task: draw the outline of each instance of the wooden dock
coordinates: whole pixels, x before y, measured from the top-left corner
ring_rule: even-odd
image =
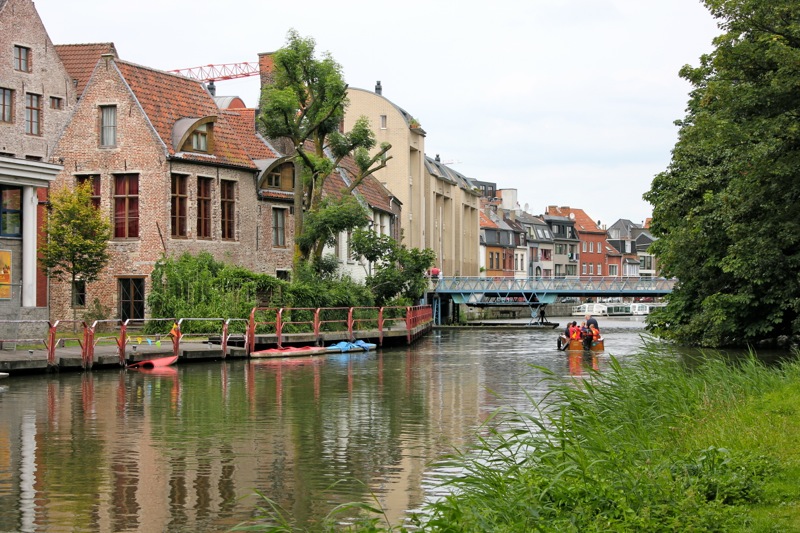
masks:
[[[248,358],[251,352],[268,348],[286,346],[327,346],[343,340],[362,340],[379,346],[409,344],[430,331],[434,327],[429,306],[407,308],[403,319],[381,320],[354,319],[355,313],[351,309],[343,327],[333,327],[334,320],[323,321],[324,309],[315,310],[316,321],[307,323],[309,331],[288,333],[284,331],[302,329],[290,321],[281,322],[280,317],[290,315],[289,310],[277,313],[277,320],[273,323],[258,320],[256,310],[252,313],[245,333],[231,334],[227,332],[229,322],[221,319],[168,319],[169,324],[174,324],[169,334],[148,335],[135,330],[132,323],[121,323],[112,328],[113,321],[107,321],[103,333],[99,333],[99,324],[83,324],[83,330],[66,339],[57,336],[59,322],[47,323],[49,333],[40,340],[0,338],[0,371],[9,374],[120,368],[134,362],[178,354],[178,364],[232,358]],[[180,326],[192,320],[220,320],[223,325],[219,335],[181,333]],[[378,328],[357,329],[359,321],[363,324],[379,324]],[[321,322],[325,323],[334,331],[322,331]]]

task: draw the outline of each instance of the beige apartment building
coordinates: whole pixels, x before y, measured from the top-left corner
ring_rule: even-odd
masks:
[[[375,177],[403,204],[401,221],[402,243],[408,247],[433,249],[437,256],[437,265],[446,276],[477,276],[479,272],[479,205],[480,192],[472,186],[469,179],[443,164],[436,158],[428,158],[425,154],[425,132],[417,119],[382,95],[382,88],[379,81],[373,91],[350,87],[348,95],[350,103],[345,115],[344,129],[349,130],[360,116],[368,117],[378,143],[388,142],[393,146],[388,154],[392,157],[386,168],[375,173]]]

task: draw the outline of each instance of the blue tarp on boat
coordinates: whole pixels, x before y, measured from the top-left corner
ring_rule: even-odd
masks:
[[[338,352],[361,351],[369,351],[377,346],[376,344],[364,342],[363,340],[356,340],[355,342],[341,341],[327,347],[327,352]]]

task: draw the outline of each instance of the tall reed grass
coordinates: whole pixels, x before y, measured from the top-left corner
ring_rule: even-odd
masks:
[[[452,459],[465,473],[449,482],[451,495],[431,504],[424,528],[428,531],[486,531],[503,532],[540,531],[752,531],[759,523],[753,512],[755,506],[770,505],[768,487],[778,472],[791,467],[781,458],[750,441],[733,439],[720,429],[728,423],[739,424],[729,415],[749,410],[750,401],[800,381],[797,363],[770,370],[752,355],[735,362],[708,353],[698,360],[688,361],[651,350],[623,367],[615,359],[602,374],[588,370],[589,378],[576,381],[549,375],[551,394],[543,401],[535,404],[534,414],[506,411],[496,418],[491,437],[482,439],[479,449]],[[781,530],[792,527],[793,517],[788,517]],[[716,426],[703,426],[708,419],[717,419]],[[797,489],[793,501],[800,503]]]

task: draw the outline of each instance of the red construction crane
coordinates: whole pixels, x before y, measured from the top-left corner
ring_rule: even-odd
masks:
[[[170,72],[182,75],[203,82],[235,79],[257,75],[259,74],[259,66],[257,62],[243,62],[241,63],[235,63],[215,65],[211,64],[203,66],[181,69],[171,70]]]

